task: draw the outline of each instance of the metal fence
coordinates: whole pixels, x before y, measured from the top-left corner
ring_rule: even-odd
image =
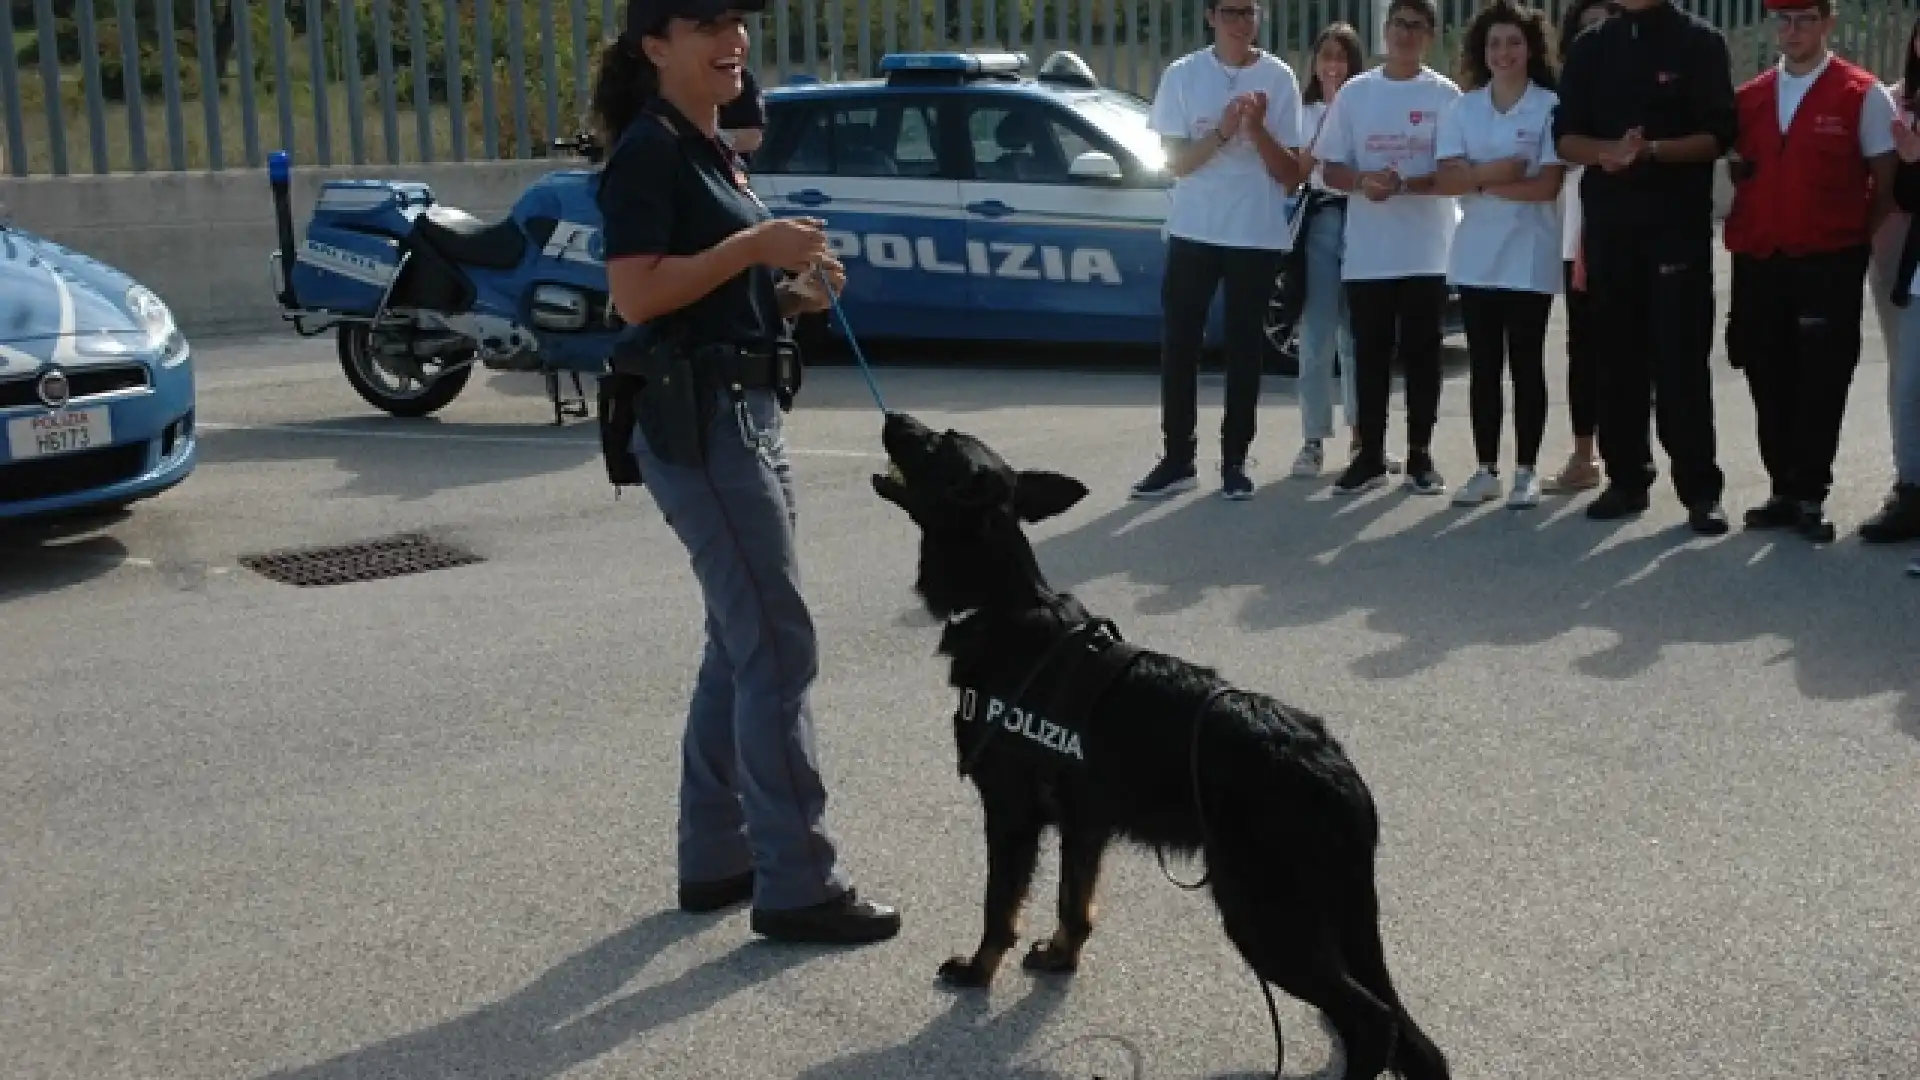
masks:
[[[625,0],[0,0],[0,92],[5,92],[0,154],[12,175],[211,170],[262,166],[267,153],[287,147],[303,165],[386,164],[544,157],[551,140],[581,128],[599,50],[618,22]],[[754,21],[754,60],[769,86],[799,72],[830,80],[869,75],[886,52],[950,48],[1025,50],[1036,64],[1055,49],[1075,50],[1105,82],[1149,95],[1166,63],[1208,41],[1201,0],[783,0]],[[1914,0],[1841,0],[1837,49],[1890,79],[1897,78],[1915,13]],[[1374,0],[1285,0],[1267,5],[1265,43],[1302,71],[1311,40],[1330,21],[1347,20],[1371,39],[1378,22]],[[1679,0],[1726,31],[1740,78],[1774,61],[1773,34],[1760,0]],[[1464,27],[1481,0],[1440,0],[1444,23],[1428,61],[1441,71],[1454,72]],[[1555,21],[1566,0],[1547,0]]]

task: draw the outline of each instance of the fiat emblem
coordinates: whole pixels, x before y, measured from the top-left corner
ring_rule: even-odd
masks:
[[[66,375],[58,370],[52,370],[42,376],[38,384],[38,392],[41,399],[48,408],[55,409],[63,408],[70,400],[70,384]]]

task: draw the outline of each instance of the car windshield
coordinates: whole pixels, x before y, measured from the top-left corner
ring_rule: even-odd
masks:
[[[1161,139],[1149,126],[1150,106],[1128,95],[1104,89],[1096,94],[1074,95],[1072,105],[1081,115],[1114,138],[1149,171],[1158,172],[1166,167],[1166,156]]]

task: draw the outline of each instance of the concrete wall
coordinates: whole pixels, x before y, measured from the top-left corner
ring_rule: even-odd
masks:
[[[123,269],[153,289],[170,305],[185,330],[192,336],[272,332],[284,328],[273,299],[266,259],[277,243],[271,194],[264,170],[237,170],[214,173],[166,173],[0,178],[0,202],[11,209],[15,223]],[[325,179],[392,178],[427,182],[441,201],[487,219],[505,214],[527,184],[542,174],[571,164],[573,159],[562,160],[295,169],[292,196],[297,236],[301,235],[320,183]],[[1716,209],[1724,216],[1732,194],[1721,169]]]
[[[161,295],[190,336],[269,332],[285,327],[273,297],[267,258],[278,245],[272,197],[265,170],[233,170],[220,172],[89,175],[0,179],[0,200],[11,212],[14,223],[122,269]],[[328,179],[387,178],[420,181],[431,186],[437,199],[483,218],[505,215],[526,185],[542,174],[576,164],[575,158],[549,160],[392,166],[296,167],[291,192],[297,238],[302,236],[321,182]]]

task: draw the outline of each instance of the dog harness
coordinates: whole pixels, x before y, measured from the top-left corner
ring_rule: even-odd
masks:
[[[1045,652],[1011,693],[998,695],[989,687],[965,684],[958,687],[960,720],[980,726],[979,734],[958,765],[959,774],[966,777],[998,735],[1000,743],[1045,768],[1083,767],[1085,762],[1083,739],[1095,710],[1107,691],[1140,654],[1141,648],[1125,641],[1112,620],[1088,617],[1080,610],[1081,619]],[[1055,684],[1039,703],[1028,699],[1034,685],[1052,670]],[[1061,597],[1062,606],[1080,607],[1071,597]]]

